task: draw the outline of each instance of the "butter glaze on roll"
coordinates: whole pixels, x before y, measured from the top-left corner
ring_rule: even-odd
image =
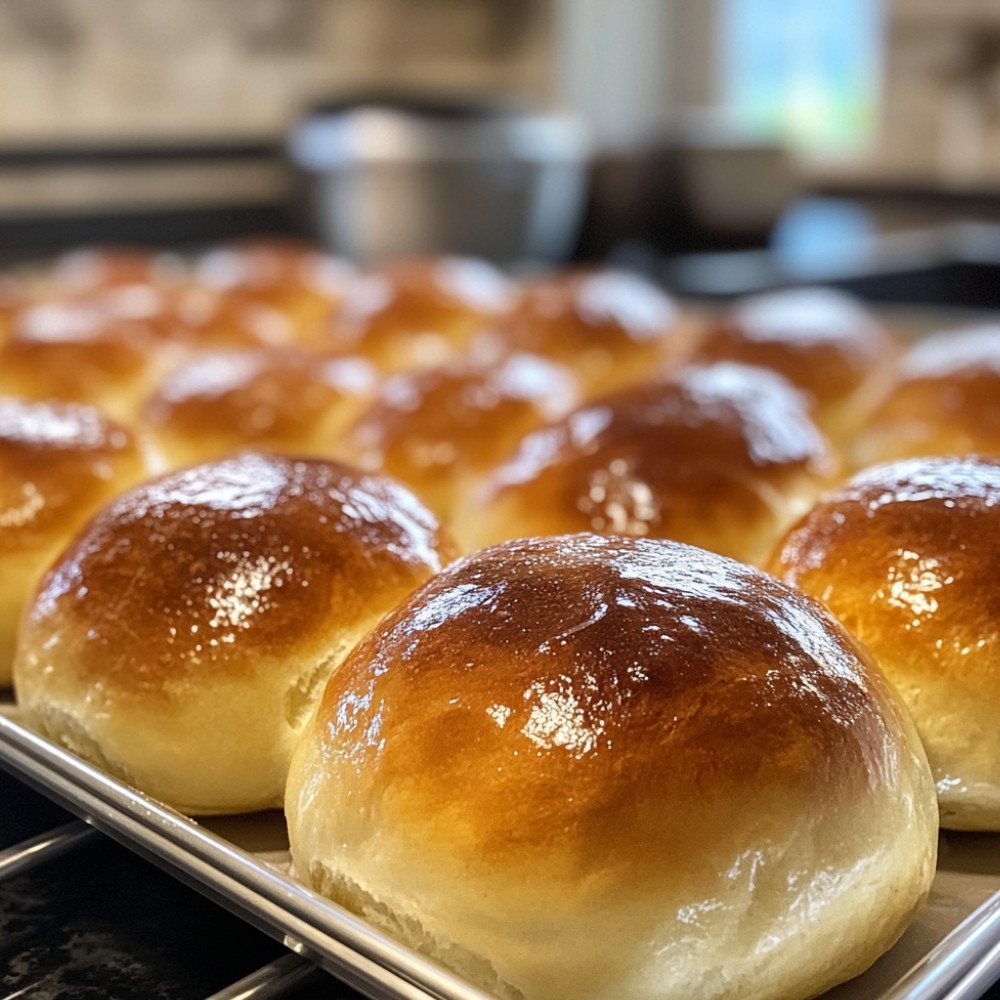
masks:
[[[196,262],[193,274],[195,287],[218,296],[221,301],[217,314],[211,317],[206,330],[217,342],[223,342],[223,333],[234,339],[240,334],[253,334],[261,343],[310,345],[322,339],[326,326],[339,309],[356,272],[348,262],[292,240],[275,239],[240,242],[211,249]]]
[[[607,269],[563,271],[529,285],[511,315],[497,325],[496,334],[509,349],[539,354],[572,368],[589,393],[603,392],[646,377],[681,351],[680,313],[672,298],[651,282],[630,272]]]
[[[731,360],[772,368],[808,395],[814,419],[824,432],[837,440],[846,440],[854,433],[890,385],[900,351],[894,338],[857,299],[837,290],[818,287],[776,291],[744,299],[710,329],[694,354],[698,359]]]
[[[469,549],[516,537],[595,531],[599,533],[673,538],[749,562],[765,559],[784,530],[810,506],[838,468],[831,448],[810,419],[802,396],[780,376],[764,369],[730,363],[685,368],[597,399],[525,437],[514,455],[485,480],[454,529]]]
[[[47,298],[64,300],[85,297],[104,290],[134,286],[148,286],[167,287],[181,281],[182,268],[179,259],[169,254],[139,247],[93,246],[76,248],[56,256],[42,278],[43,285],[40,290]]]
[[[440,257],[399,261],[362,277],[351,285],[331,331],[333,346],[369,357],[382,371],[393,372],[427,368],[446,363],[467,349],[478,334],[510,309],[516,298],[514,286],[493,266],[476,258]]]
[[[4,275],[0,275],[0,344],[1,346],[8,335],[14,316],[26,305],[25,292],[21,285]]]
[[[30,305],[12,316],[10,332],[0,346],[0,392],[39,400],[52,399],[95,405],[119,419],[129,420],[141,399],[160,376],[181,358],[180,348],[168,336],[173,323],[164,316],[162,298],[153,288],[133,287],[111,290],[92,299]]]
[[[926,338],[911,349],[903,361],[898,380],[861,433],[855,447],[857,465],[863,466],[886,460],[924,455],[953,455],[975,453],[1000,454],[1000,328],[999,324],[940,333]]]
[[[290,750],[329,674],[381,616],[442,566],[451,553],[432,516],[407,490],[385,477],[365,476],[343,465],[246,453],[225,461],[196,466],[140,485],[103,508],[46,576],[24,619],[15,665],[15,694],[27,722],[50,738],[146,793],[189,813],[239,812],[279,806]]]
[[[169,373],[143,407],[140,415],[171,465],[191,464],[247,448],[290,454],[329,455],[338,436],[374,395],[376,383],[375,368],[360,358],[321,357],[300,349],[259,349],[206,352]]]
[[[16,634],[23,607],[45,570],[96,508],[143,477],[146,471],[146,462],[132,434],[90,406],[0,397],[0,688],[11,684]]]
[[[916,458],[872,467],[827,496],[790,531],[768,567],[776,575],[822,601],[867,647],[906,701],[923,740],[937,782],[943,826],[954,829],[1000,830],[1000,728],[996,723],[996,706],[1000,699],[1000,585],[996,574],[1000,559],[1000,458]]]
[[[292,761],[286,805],[295,870],[308,884],[501,997],[527,1000],[801,1000],[861,972],[899,937],[930,886],[935,867],[937,819],[933,782],[911,720],[867,654],[818,605],[757,570],[686,546],[658,541],[577,536],[513,542],[474,554],[446,569],[384,620],[334,675]]]
[[[407,483],[447,523],[451,522],[474,484],[513,451],[522,436],[547,421],[563,415],[578,402],[579,389],[575,379],[566,368],[534,355],[515,354],[497,359],[463,360],[429,370],[398,374],[387,379],[377,397],[346,432],[341,445],[343,456],[364,468],[379,469]]]

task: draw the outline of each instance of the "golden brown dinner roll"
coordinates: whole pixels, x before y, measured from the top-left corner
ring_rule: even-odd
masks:
[[[775,369],[809,396],[817,424],[836,440],[843,440],[853,433],[885,392],[891,380],[899,349],[895,339],[856,298],[835,289],[816,287],[782,290],[749,297],[739,302],[711,328],[701,342],[694,356],[710,360],[733,360]]]
[[[486,479],[454,530],[468,550],[513,537],[581,532],[674,538],[753,563],[767,557],[780,534],[810,506],[838,468],[829,446],[808,415],[804,398],[779,375],[764,369],[730,363],[691,367],[598,399],[524,437],[516,453]]]
[[[387,372],[437,366],[462,352],[485,327],[509,310],[514,301],[514,287],[495,267],[483,261],[455,256],[395,262],[352,283],[332,330],[333,341],[344,349],[365,355]]]
[[[672,298],[647,279],[629,272],[607,269],[583,270],[561,271],[529,285],[515,310],[497,326],[497,335],[511,349],[536,353],[567,365],[578,375],[587,392],[605,391],[644,378],[675,356],[683,346],[679,312]]]
[[[367,476],[341,464],[246,453],[227,460],[188,468],[139,485],[101,510],[46,576],[25,615],[15,662],[15,694],[26,721],[50,738],[139,789],[188,813],[218,813],[256,810],[280,805],[290,750],[326,680],[350,649],[386,612],[443,565],[450,551],[430,513],[405,489],[386,477]]]
[[[394,375],[386,380],[377,398],[348,430],[341,445],[343,455],[363,468],[381,469],[408,484],[448,524],[474,482],[507,456],[526,433],[549,420],[562,416],[578,401],[578,385],[567,369],[533,355],[515,354],[500,358],[466,359],[433,369]]]
[[[238,294],[219,294],[203,287],[189,286],[178,291],[173,297],[170,308],[176,320],[174,335],[193,351],[240,347],[283,347],[301,345],[303,337],[293,316],[268,304]]]
[[[324,329],[338,309],[355,275],[355,270],[350,264],[306,244],[276,238],[251,240],[218,247],[204,254],[195,264],[193,275],[195,286],[218,295],[226,304],[211,326],[216,333],[226,322],[237,326],[240,321],[258,325],[268,321],[273,329],[278,321],[262,317],[277,314],[289,328],[280,341],[266,335],[262,342],[308,344],[322,337]]]
[[[155,442],[171,465],[191,464],[249,447],[289,454],[329,454],[341,431],[374,395],[376,384],[375,368],[361,358],[319,357],[300,349],[257,349],[206,352],[176,369],[161,382],[140,412]]]
[[[17,282],[4,275],[0,275],[0,346],[8,335],[14,317],[18,311],[25,306],[25,293]]]
[[[132,434],[91,407],[54,402],[45,403],[0,396],[0,687],[10,686],[18,620],[28,596],[48,566],[97,507],[144,476],[147,466]]]
[[[8,338],[0,344],[0,393],[42,400],[55,399],[96,405],[119,419],[130,419],[140,400],[180,356],[178,346],[165,337],[159,301],[154,290],[131,287],[125,293],[85,300],[34,304],[14,314]]]
[[[473,555],[444,570],[383,621],[332,678],[292,760],[286,804],[294,869],[309,885],[500,997],[522,1000],[801,1000],[860,972],[898,938],[930,886],[935,867],[937,820],[933,782],[912,721],[866,653],[819,606],[757,570],[687,546],[659,541],[583,535],[512,542]]]
[[[855,448],[856,463],[862,466],[890,459],[928,455],[953,455],[975,453],[1000,454],[1000,324],[941,333],[927,338],[914,346],[903,361],[898,380],[860,435]]]
[[[42,290],[47,297],[62,300],[84,296],[105,290],[130,286],[170,286],[181,280],[183,268],[179,259],[173,255],[141,247],[89,246],[74,249],[56,256],[42,274]]]
[[[816,505],[788,534],[768,566],[778,577],[821,600],[868,648],[906,701],[925,745],[938,788],[943,827],[1000,830],[1000,733],[995,718],[1000,689],[997,665],[1000,660],[1000,586],[996,580],[1000,558],[1000,459],[967,458],[917,458],[878,466],[862,472]]]

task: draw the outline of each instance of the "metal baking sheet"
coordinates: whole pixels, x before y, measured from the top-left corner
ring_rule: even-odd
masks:
[[[370,998],[376,1000],[490,1000],[489,996],[304,887],[293,878],[283,817],[278,813],[191,820],[113,779],[19,724],[13,704],[0,704],[0,765],[99,829],[169,871]],[[902,939],[865,974],[825,994],[823,1000],[976,1000],[1000,975],[1000,835],[942,834],[937,875],[929,898]]]

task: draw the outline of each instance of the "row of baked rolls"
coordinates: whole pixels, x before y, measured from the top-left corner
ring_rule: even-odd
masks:
[[[295,347],[328,355],[358,354],[380,370],[426,368],[455,359],[487,335],[501,350],[535,354],[571,369],[585,396],[637,380],[692,352],[698,361],[733,360],[767,367],[785,376],[808,396],[814,421],[860,466],[901,453],[996,450],[997,415],[990,409],[998,338],[995,329],[946,334],[908,354],[897,377],[898,342],[855,299],[828,289],[796,289],[747,298],[700,328],[665,295],[643,278],[598,268],[559,272],[517,286],[484,262],[452,258],[404,261],[361,276],[343,262],[301,245],[261,242],[213,250],[188,267],[163,255],[134,251],[74,253],[59,259],[35,283],[5,279],[0,301],[0,393],[94,403],[120,419],[129,418],[179,362],[208,349]],[[873,407],[884,398],[869,427],[855,440]]]
[[[134,787],[191,814],[254,810],[285,803],[296,870],[308,883],[502,997],[686,1000],[694,995],[802,999],[859,972],[898,938],[927,892],[934,871],[937,823],[933,781],[911,721],[863,650],[817,605],[758,570],[680,543],[579,535],[507,542],[445,567],[454,554],[430,513],[399,484],[334,463],[247,453],[142,482],[103,507],[46,574],[22,621],[14,673],[18,703],[29,725]]]
[[[151,255],[100,253],[76,254],[52,267],[11,317],[11,345],[0,350],[0,372],[9,372],[0,392],[91,402],[124,395],[129,406],[182,356],[219,347],[297,347],[325,353],[358,354],[383,372],[422,369],[453,360],[486,336],[507,351],[537,353],[575,369],[588,392],[638,377],[679,349],[679,313],[672,300],[650,282],[610,269],[564,271],[519,285],[483,261],[447,257],[398,262],[359,276],[341,262],[305,248],[251,245],[213,251],[182,273],[170,268],[166,278]],[[92,372],[76,372],[85,351]],[[147,357],[144,367],[134,355]]]

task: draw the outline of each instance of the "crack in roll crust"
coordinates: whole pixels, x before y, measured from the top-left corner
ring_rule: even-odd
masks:
[[[510,542],[472,555],[446,569],[382,622],[334,675],[293,759],[286,805],[295,868],[314,885],[503,996],[559,998],[806,997],[860,971],[896,939],[928,888],[935,867],[936,815],[933,785],[913,727],[882,677],[846,632],[809,600],[752,568],[675,543],[581,535]]]
[[[386,477],[367,476],[340,464],[247,453],[227,460],[186,469],[142,484],[106,506],[44,579],[22,630],[15,667],[16,694],[27,719],[59,742],[68,730],[66,719],[139,787],[189,811],[239,811],[279,804],[290,745],[325,677],[380,616],[446,562],[451,553],[432,516],[409,492]],[[82,742],[66,737],[75,750]]]
[[[993,708],[1000,694],[996,668],[1000,655],[1000,588],[996,583],[996,568],[1000,560],[1000,458],[915,458],[877,466],[858,474],[843,487],[827,496],[790,531],[776,550],[768,568],[780,578],[821,600],[869,649],[904,697],[924,742],[938,786],[943,826],[954,828],[1000,829],[1000,742]]]

